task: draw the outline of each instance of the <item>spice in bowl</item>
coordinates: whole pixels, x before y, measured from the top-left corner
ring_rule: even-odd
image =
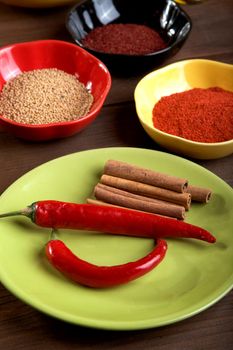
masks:
[[[22,73],[7,82],[4,86],[0,95],[0,115],[15,122],[26,124],[41,124],[56,123],[75,120],[85,116],[89,111],[93,102],[93,96],[79,80],[75,76],[55,68],[39,69]]]
[[[227,91],[218,87],[206,88],[197,88],[163,97],[155,105],[153,109],[153,124],[155,128],[167,133],[197,142],[210,143],[214,143],[227,141],[233,139],[233,92]]]
[[[82,40],[82,44],[89,49],[101,52],[113,54],[136,55],[140,55],[149,54],[166,48],[166,44],[158,32],[151,28],[145,25],[133,24],[126,24],[120,23],[118,24],[110,24],[100,27],[94,29]]]

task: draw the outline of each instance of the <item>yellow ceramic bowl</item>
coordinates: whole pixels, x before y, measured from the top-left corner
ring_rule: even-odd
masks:
[[[53,7],[67,5],[74,3],[74,0],[1,0],[0,2],[2,2],[11,5],[22,7],[34,8]]]
[[[152,72],[144,77],[137,85],[134,94],[137,113],[140,121],[144,129],[153,140],[164,147],[176,153],[199,159],[215,159],[230,155],[233,151],[233,139],[229,141],[216,143],[204,143],[191,141],[186,139],[168,134],[157,129],[153,126],[152,115],[152,111],[155,104],[159,101],[161,97],[191,89],[195,87],[202,88],[208,88],[217,86],[233,92],[233,65],[223,63],[215,61],[200,59],[192,59],[178,62]]]

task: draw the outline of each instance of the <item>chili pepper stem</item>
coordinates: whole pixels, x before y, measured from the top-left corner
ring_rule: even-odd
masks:
[[[31,207],[27,207],[21,210],[9,212],[1,214],[0,213],[0,218],[2,218],[14,216],[19,216],[23,215],[21,216],[31,217],[33,210]]]
[[[54,228],[52,228],[49,239],[49,241],[53,240],[57,240],[58,238],[57,234],[58,230]]]

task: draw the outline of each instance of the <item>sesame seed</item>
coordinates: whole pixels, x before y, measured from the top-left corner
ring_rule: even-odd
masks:
[[[7,82],[4,86],[0,95],[0,114],[4,117],[23,124],[44,124],[53,123],[76,120],[86,115],[90,110],[94,99],[92,94],[86,88],[75,76],[55,68],[43,69],[34,70],[22,73]]]

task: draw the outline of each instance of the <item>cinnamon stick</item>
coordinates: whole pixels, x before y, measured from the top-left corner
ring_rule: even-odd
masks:
[[[187,192],[191,194],[191,200],[203,203],[208,203],[212,195],[212,190],[205,188],[200,187],[191,185],[188,185],[187,190]]]
[[[102,205],[113,206],[117,206],[109,203],[107,203],[103,201],[91,198],[87,198],[86,202],[89,204]]]
[[[105,165],[104,170],[104,174],[122,178],[135,181],[163,188],[182,193],[187,189],[188,181],[187,179],[177,177],[154,171],[124,162],[115,160],[108,160]]]
[[[185,208],[181,206],[163,201],[134,194],[129,192],[118,189],[104,185],[99,183],[95,186],[94,190],[94,194],[96,199],[112,204],[129,208],[144,211],[153,213],[167,216],[183,220],[185,217]]]
[[[187,192],[181,193],[150,185],[139,182],[134,181],[121,178],[104,174],[99,181],[103,184],[130,192],[144,196],[158,199],[184,206],[186,210],[190,210],[191,198],[191,194]]]
[[[121,207],[122,209],[122,206],[112,204],[99,200],[91,198],[87,198],[86,202],[89,204],[100,205],[110,206],[115,207]],[[124,209],[132,210],[136,211],[140,211],[138,210],[124,207]],[[164,215],[159,214],[155,214],[157,215],[165,217],[169,217]],[[171,218],[175,220],[178,218],[170,217],[168,218]]]

